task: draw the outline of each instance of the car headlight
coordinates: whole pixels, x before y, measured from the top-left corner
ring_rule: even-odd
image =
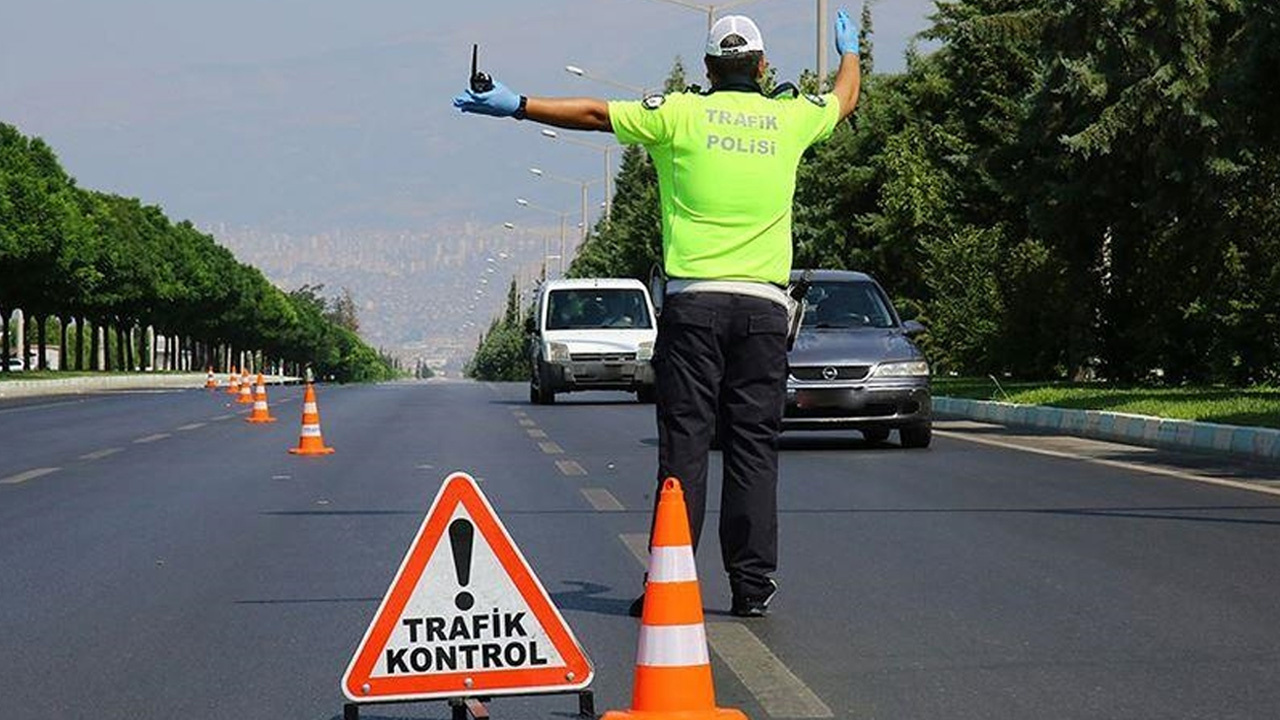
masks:
[[[559,342],[548,342],[546,353],[547,360],[550,362],[566,362],[570,361],[570,357],[569,348],[567,344]]]
[[[654,341],[646,341],[639,343],[637,348],[636,357],[637,361],[650,361],[653,357],[654,345]]]
[[[917,361],[893,362],[882,363],[876,367],[872,377],[927,377],[930,372],[926,361],[921,360]]]

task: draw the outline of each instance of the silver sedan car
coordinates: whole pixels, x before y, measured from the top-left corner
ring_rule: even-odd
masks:
[[[808,271],[810,283],[801,327],[790,354],[783,430],[856,429],[870,442],[883,442],[896,429],[903,447],[924,448],[930,444],[932,432],[930,370],[923,354],[910,338],[924,329],[919,322],[901,320],[880,285],[867,274],[846,271],[820,270]],[[794,271],[791,282],[798,282],[807,271]]]

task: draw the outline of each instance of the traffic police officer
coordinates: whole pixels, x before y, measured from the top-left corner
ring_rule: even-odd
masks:
[[[613,132],[621,143],[645,145],[656,167],[660,189],[666,293],[654,355],[659,441],[658,481],[674,476],[683,483],[695,549],[705,514],[708,453],[719,417],[724,470],[719,531],[723,560],[733,596],[733,615],[764,616],[778,586],[771,576],[777,566],[777,441],[785,398],[788,283],[792,257],[791,224],[796,169],[806,148],[830,135],[837,123],[854,109],[859,94],[858,27],[842,8],[836,18],[836,45],[841,57],[832,92],[819,96],[770,98],[758,84],[766,68],[763,37],[754,22],[744,16],[721,17],[708,32],[705,61],[711,91],[650,96],[642,101],[605,101],[592,98],[543,98],[520,96],[499,83],[486,92],[468,90],[453,101],[464,112],[532,120],[562,128]],[[643,596],[631,607],[634,615],[642,609]]]

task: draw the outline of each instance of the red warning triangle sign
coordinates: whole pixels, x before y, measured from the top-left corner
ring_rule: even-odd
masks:
[[[362,702],[563,691],[586,688],[593,676],[592,664],[471,475],[457,471],[449,476],[437,495],[343,677],[342,690],[349,699]]]

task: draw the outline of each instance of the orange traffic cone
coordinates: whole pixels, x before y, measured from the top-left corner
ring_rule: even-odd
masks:
[[[253,379],[251,374],[246,370],[243,376],[236,402],[240,404],[252,405],[254,401],[253,392]]]
[[[213,371],[212,367],[208,367],[205,388],[211,390],[216,389],[218,385],[217,380]]]
[[[276,422],[277,418],[270,416],[265,385],[264,377],[260,372],[257,376],[253,410],[251,416],[245,420],[251,423],[267,423]]]
[[[229,379],[227,394],[234,395],[239,395],[239,377],[238,370],[233,366]]]
[[[702,607],[686,507],[679,481],[670,477],[663,483],[656,512],[635,671],[632,706],[629,711],[611,711],[602,716],[605,720],[748,720],[740,710],[716,708]]]
[[[333,453],[333,448],[324,446],[320,425],[320,421],[314,388],[309,382],[305,390],[300,439],[298,447],[289,449],[289,453],[303,455],[321,455]]]

